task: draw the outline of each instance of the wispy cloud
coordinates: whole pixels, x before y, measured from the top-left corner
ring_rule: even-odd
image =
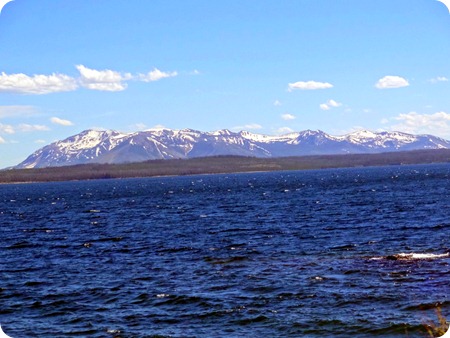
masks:
[[[342,106],[342,103],[340,103],[334,100],[331,99],[326,102],[327,103],[320,104],[320,109],[325,110],[331,110],[329,109],[334,108]]]
[[[5,134],[14,134],[15,132],[14,127],[11,125],[5,124],[1,124],[0,122],[0,133]]]
[[[264,128],[259,124],[255,123],[251,123],[253,124],[248,124],[240,126],[236,126],[230,129],[237,131],[246,130],[256,130]]]
[[[291,83],[288,84],[288,91],[299,90],[311,90],[326,89],[331,88],[334,86],[333,85],[327,82],[305,81],[307,82],[300,81],[299,82]]]
[[[5,144],[6,142],[6,140],[0,136],[0,144]]]
[[[19,131],[24,132],[44,131],[46,131],[50,130],[49,126],[41,125],[33,124],[35,125],[25,124],[20,124],[17,128]]]
[[[156,124],[158,125],[155,125],[149,129],[166,129],[166,126],[165,126],[161,124]]]
[[[4,118],[25,117],[33,116],[38,114],[38,112],[36,108],[32,106],[20,105],[12,105],[10,106],[0,106],[0,119]]]
[[[279,100],[275,100],[273,104],[275,106],[281,106],[282,104]]]
[[[447,77],[439,76],[438,77],[430,79],[429,82],[434,83],[443,82],[447,82],[450,80]]]
[[[138,74],[124,73],[108,69],[100,70],[92,69],[82,65],[75,65],[80,75],[76,78],[65,74],[39,75],[30,76],[22,73],[16,74],[7,74],[3,72],[0,75],[0,92],[5,92],[23,94],[31,94],[38,95],[54,93],[75,91],[81,87],[92,90],[116,92],[125,90],[127,87],[127,82],[132,80],[136,81],[149,82],[157,81],[165,78],[177,76],[178,72],[164,72],[156,68],[146,74]]]
[[[404,78],[397,76],[386,76],[380,79],[379,79],[375,85],[376,88],[381,89],[388,89],[405,87],[409,86],[409,82]]]
[[[51,123],[63,126],[70,126],[74,125],[72,121],[67,120],[56,117],[51,117],[53,118],[50,118]]]
[[[393,123],[388,128],[391,130],[396,130],[414,134],[430,134],[446,138],[450,138],[450,114],[445,112],[437,112],[433,114],[420,114],[416,112],[411,112],[409,113],[404,113],[388,120],[383,120],[384,124]]]
[[[276,133],[281,134],[286,134],[294,132],[294,130],[288,127],[281,127],[276,130]]]
[[[281,117],[283,120],[293,120],[297,118],[293,115],[288,113],[284,114],[282,114]]]
[[[26,132],[24,133],[39,131],[46,131],[50,130],[49,126],[37,124],[28,124],[24,123],[17,125],[4,124],[0,123],[0,134],[14,134],[17,132]],[[60,121],[64,121],[66,120],[62,120]]]
[[[178,75],[177,71],[171,72],[164,72],[156,68],[152,71],[151,71],[146,74],[140,74],[138,77],[139,80],[146,82],[152,82],[160,80],[165,78],[174,77]]]
[[[136,123],[128,126],[128,130],[135,131],[142,131],[148,129],[149,129],[146,124],[142,123]]]

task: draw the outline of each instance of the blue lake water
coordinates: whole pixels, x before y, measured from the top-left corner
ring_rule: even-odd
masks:
[[[450,318],[450,165],[445,165],[415,166],[177,177],[4,185],[0,185],[0,323],[5,333],[14,338],[31,337],[425,337],[423,324],[438,320],[434,309],[438,305],[446,317]]]

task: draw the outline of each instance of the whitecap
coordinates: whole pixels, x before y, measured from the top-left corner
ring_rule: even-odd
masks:
[[[427,253],[420,253],[412,252],[408,253],[402,252],[401,253],[389,255],[388,256],[374,257],[370,258],[370,260],[375,260],[386,259],[396,261],[407,261],[411,260],[432,259],[445,258],[450,257],[450,253],[449,252],[441,254]]]
[[[399,253],[401,254],[397,254],[396,256],[401,259],[433,259],[440,258],[449,257],[450,254],[448,253],[441,254],[425,253]]]
[[[386,256],[378,257],[373,257],[369,259],[374,260],[379,260],[383,259],[394,260],[429,260],[434,259],[445,258],[450,257],[450,253],[437,254],[431,253],[397,253],[399,254],[394,254]]]
[[[107,330],[106,332],[110,334],[117,334],[121,332],[120,330],[116,329],[107,329]]]

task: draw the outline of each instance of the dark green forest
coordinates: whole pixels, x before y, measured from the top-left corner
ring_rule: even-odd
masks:
[[[222,156],[187,159],[155,160],[136,163],[114,164],[92,164],[31,169],[11,169],[0,171],[0,183],[18,183],[100,179],[187,175],[229,173],[298,170],[355,167],[440,163],[450,163],[450,150],[446,149],[440,150],[426,150],[390,153],[368,154],[328,155],[274,158],[262,158],[231,156]]]

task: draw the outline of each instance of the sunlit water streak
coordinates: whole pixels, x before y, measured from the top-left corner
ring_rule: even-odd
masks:
[[[10,337],[150,337],[154,336],[183,337],[424,337],[423,324],[433,320],[437,303],[445,316],[450,314],[449,291],[450,169],[448,165],[419,166],[224,175],[12,185],[0,185],[1,220],[0,257],[0,325]]]

